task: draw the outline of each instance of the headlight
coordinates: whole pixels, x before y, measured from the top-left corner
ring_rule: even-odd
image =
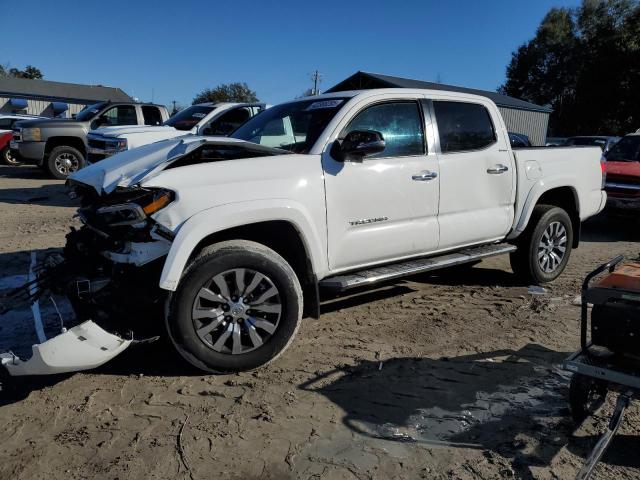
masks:
[[[117,139],[114,141],[110,141],[109,144],[109,150],[113,150],[114,151],[119,152],[127,150],[128,146],[128,144],[127,139]]]
[[[132,226],[144,226],[145,214],[141,207],[135,204],[119,204],[103,207],[97,210],[98,215],[100,215],[101,221],[107,225],[112,227],[129,225]]]
[[[96,213],[100,216],[100,222],[112,227],[123,226],[132,226],[135,228],[141,228],[145,226],[147,217],[155,213],[168,205],[174,200],[175,196],[172,191],[159,189],[147,191],[148,193],[129,203],[120,204],[107,206],[99,208]]]
[[[41,132],[40,128],[24,128],[21,132],[22,140],[25,141],[41,141]]]

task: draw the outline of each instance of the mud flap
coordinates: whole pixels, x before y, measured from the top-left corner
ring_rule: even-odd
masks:
[[[89,320],[66,331],[40,344],[33,345],[32,349],[33,355],[29,360],[25,361],[10,353],[3,353],[0,357],[1,362],[11,376],[38,375],[45,375],[72,372],[91,369],[102,365],[121,353],[131,345],[132,341],[123,339],[106,331],[93,322]]]

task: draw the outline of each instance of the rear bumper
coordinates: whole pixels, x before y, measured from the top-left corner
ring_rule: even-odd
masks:
[[[17,149],[21,158],[28,163],[42,164],[44,159],[46,142],[26,142],[22,141],[22,142],[17,143]]]
[[[627,181],[624,179],[613,181],[607,181],[605,184],[605,188],[610,198],[637,200],[640,200],[640,183],[637,178],[632,178]]]

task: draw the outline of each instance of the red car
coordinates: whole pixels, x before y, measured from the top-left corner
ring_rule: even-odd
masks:
[[[0,131],[0,163],[7,165],[18,165],[21,163],[10,150],[9,143],[12,137],[12,131]]]
[[[640,133],[635,133],[624,137],[617,143],[605,154],[606,162],[606,178],[605,189],[612,204],[620,206],[628,205],[640,207]]]

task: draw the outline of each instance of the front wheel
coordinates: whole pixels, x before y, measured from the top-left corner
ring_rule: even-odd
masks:
[[[276,252],[258,243],[246,241],[227,241],[205,248],[187,269],[181,280],[177,290],[169,299],[166,323],[169,335],[178,352],[194,366],[208,372],[221,373],[249,370],[269,363],[285,350],[293,339],[301,322],[303,306],[302,291],[296,274],[287,262]]]
[[[84,157],[80,151],[75,148],[67,146],[60,146],[52,149],[46,161],[47,172],[54,178],[64,180],[71,174],[84,167],[85,162]]]
[[[23,163],[13,154],[8,146],[5,146],[0,152],[0,159],[3,164],[11,166],[17,166]]]
[[[534,208],[527,229],[517,241],[518,250],[511,254],[510,260],[514,273],[527,282],[538,284],[553,281],[563,272],[569,260],[573,243],[573,229],[571,220],[566,211],[558,207],[547,205],[539,205]]]

